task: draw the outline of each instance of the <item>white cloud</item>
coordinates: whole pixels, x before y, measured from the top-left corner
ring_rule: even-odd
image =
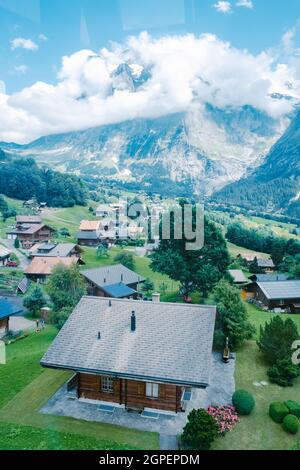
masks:
[[[14,67],[13,72],[21,74],[24,74],[28,72],[29,71],[29,67],[27,65],[23,64],[19,65],[18,65]]]
[[[37,51],[39,48],[39,47],[35,42],[30,39],[27,39],[19,37],[18,38],[14,38],[11,42],[11,50],[16,50],[14,49],[21,48],[27,50],[33,51]]]
[[[222,0],[220,0],[212,6],[219,12],[223,13],[227,13],[231,12],[231,9],[232,7],[230,2]]]
[[[0,94],[5,94],[6,92],[6,86],[4,81],[0,80]]]
[[[274,117],[280,117],[292,110],[291,101],[272,99],[270,95],[274,93],[291,94],[300,99],[300,63],[278,62],[272,51],[262,52],[256,56],[235,48],[211,34],[205,34],[198,37],[191,35],[163,37],[155,40],[145,32],[136,37],[130,37],[125,44],[114,44],[108,49],[103,49],[97,53],[90,50],[82,50],[63,58],[56,85],[38,82],[12,95],[0,94],[0,140],[24,143],[44,135],[88,128],[105,124],[116,123],[136,118],[153,118],[167,114],[186,111],[196,102],[200,105],[207,102],[221,108],[236,106],[250,105],[263,111]],[[113,71],[124,62],[134,65],[134,71],[139,70],[138,64],[151,72],[151,78],[134,92],[129,86],[114,88]]]
[[[239,0],[238,2],[237,0],[236,6],[240,7],[244,7],[249,9],[253,9],[254,6],[252,0]]]
[[[38,39],[39,37],[39,40],[43,41],[47,41],[48,39],[48,37],[44,34],[40,33],[42,34],[39,34]]]

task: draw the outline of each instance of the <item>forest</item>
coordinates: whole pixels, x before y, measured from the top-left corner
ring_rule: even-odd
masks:
[[[71,207],[75,205],[85,205],[87,198],[87,190],[83,182],[76,176],[65,173],[60,173],[52,170],[46,167],[39,167],[32,158],[14,158],[6,154],[0,149],[0,194],[21,200],[26,200],[36,198],[38,202],[46,202],[48,206],[55,207]]]

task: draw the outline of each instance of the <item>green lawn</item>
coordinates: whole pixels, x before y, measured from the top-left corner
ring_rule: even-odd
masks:
[[[141,257],[137,256],[132,252],[134,258],[135,266],[135,271],[142,276],[150,279],[154,282],[155,290],[161,291],[161,286],[163,282],[166,287],[166,293],[165,297],[170,296],[175,297],[178,290],[178,283],[170,279],[168,276],[152,271],[150,267],[150,259],[147,257]],[[95,248],[84,247],[84,251],[83,258],[86,264],[82,269],[86,269],[95,268],[101,266],[106,266],[117,263],[114,260],[115,256],[125,250],[119,247],[114,247],[108,251],[108,257],[98,258],[96,252]]]
[[[237,389],[243,388],[249,391],[254,395],[256,402],[256,407],[252,414],[248,417],[242,417],[240,422],[233,431],[229,433],[224,437],[218,439],[214,444],[214,449],[221,450],[288,450],[297,445],[300,441],[300,434],[293,436],[285,432],[280,425],[276,424],[269,418],[268,413],[269,404],[273,401],[284,401],[289,399],[299,401],[300,397],[300,378],[298,378],[293,387],[283,388],[274,384],[258,387],[254,385],[254,382],[268,381],[267,370],[268,367],[259,351],[255,341],[249,341],[244,346],[237,354],[236,368],[235,375]],[[273,314],[261,311],[251,305],[247,304],[247,308],[250,316],[251,322],[258,328],[272,317]],[[300,315],[285,315],[285,317],[291,317],[297,324],[300,332]]]
[[[39,360],[55,336],[56,330],[52,327],[48,327],[40,334],[33,333],[29,337],[7,346],[7,365],[0,365],[0,430],[1,434],[0,449],[126,449],[130,448],[149,449],[159,449],[158,434],[138,431],[100,423],[82,421],[70,418],[46,415],[42,415],[38,411],[42,406],[70,376],[69,372],[60,371],[40,368]]]

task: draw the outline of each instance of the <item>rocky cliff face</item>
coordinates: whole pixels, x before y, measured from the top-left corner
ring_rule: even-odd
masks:
[[[180,194],[187,191],[198,194],[209,194],[229,183],[236,181],[242,178],[263,162],[266,155],[285,130],[286,121],[277,121],[248,105],[241,108],[218,109],[209,105],[203,106],[195,102],[187,113],[170,115],[155,119],[146,119],[134,120],[112,125],[108,125],[82,131],[44,137],[24,146],[2,143],[0,146],[10,152],[15,152],[22,156],[31,156],[41,163],[45,163],[62,171],[73,171],[79,174],[93,176],[103,176],[112,180],[118,180],[132,185],[137,188],[168,193]],[[115,72],[114,88],[126,87],[134,88],[141,86],[148,77],[145,70],[120,66]]]

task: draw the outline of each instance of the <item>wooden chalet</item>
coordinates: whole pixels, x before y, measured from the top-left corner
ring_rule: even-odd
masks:
[[[18,239],[20,242],[23,248],[31,248],[34,244],[44,242],[49,242],[53,236],[55,231],[49,225],[43,224],[34,223],[32,224],[25,224],[17,225],[15,229],[7,233],[8,239]]]
[[[94,297],[83,297],[40,362],[43,367],[75,371],[74,375],[67,388],[76,392],[77,399],[87,401],[92,400],[139,412],[154,409],[177,413],[183,410],[185,391],[194,388],[205,388],[209,385],[216,307],[212,306],[191,305],[172,303],[152,302]]]
[[[77,234],[77,241],[78,245],[89,246],[98,246],[100,242],[100,233],[101,225],[100,221],[93,221],[83,220],[80,225],[79,230]]]
[[[41,244],[36,244],[29,250],[29,254],[30,258],[39,257],[60,257],[64,258],[68,257],[77,259],[80,264],[84,264],[84,262],[81,258],[82,254],[84,250],[78,245],[73,243],[57,243],[59,244],[51,243],[43,243]]]
[[[84,277],[88,285],[88,291],[89,295],[101,297],[124,298],[137,298],[138,296],[140,284],[142,284],[145,280],[144,278],[121,264],[119,264],[81,271],[81,273]]]
[[[250,284],[246,287],[248,298],[251,298],[263,307],[269,310],[280,310],[292,313],[300,313],[300,280],[275,280],[271,281],[257,281]]]

